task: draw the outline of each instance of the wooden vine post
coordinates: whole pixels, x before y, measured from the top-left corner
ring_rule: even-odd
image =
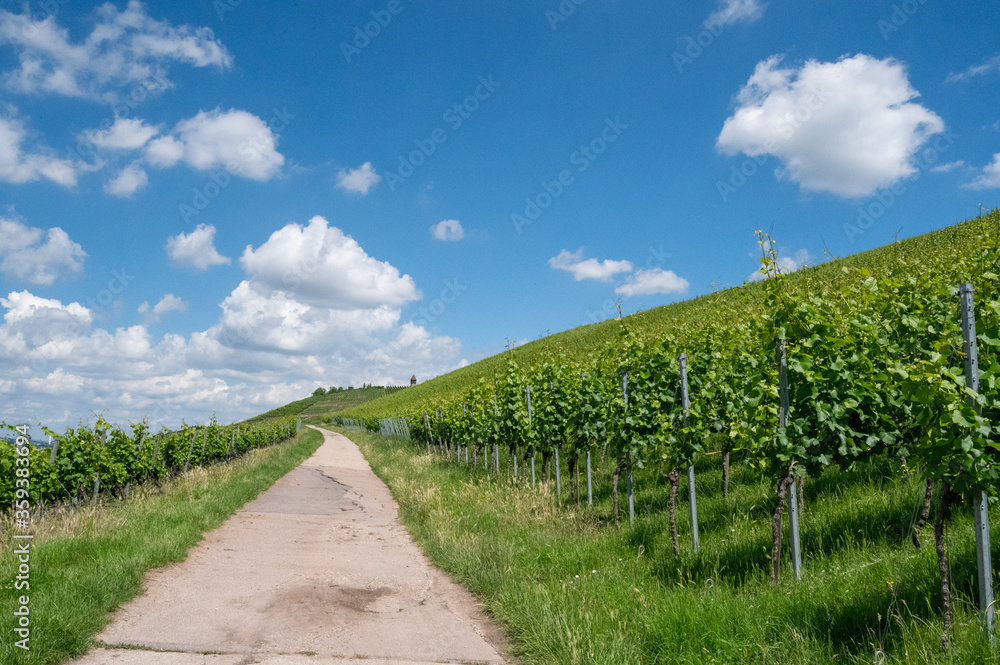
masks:
[[[993,605],[992,570],[990,548],[987,494],[981,490],[976,490],[973,497],[974,524],[976,540],[977,570],[977,581],[980,611],[983,628],[991,644],[995,644],[995,611]],[[966,386],[977,393],[979,389],[978,347],[976,338],[974,297],[974,289],[972,284],[967,283],[960,286],[961,310]],[[968,403],[981,415],[980,407],[971,396],[967,396]]]
[[[688,465],[688,487],[693,546],[695,552],[699,551],[699,536],[697,507],[695,487],[695,472],[693,463]],[[687,356],[682,353],[679,357],[679,365],[683,414],[683,425],[686,429],[689,425],[689,415],[690,405],[687,374]]]

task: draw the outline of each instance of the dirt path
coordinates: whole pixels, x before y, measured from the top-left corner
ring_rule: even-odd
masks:
[[[211,533],[180,563],[150,572],[146,579],[146,593],[121,608],[98,638],[105,646],[73,662],[77,665],[251,665],[326,665],[363,662],[367,665],[398,665],[430,663],[502,663],[500,635],[479,611],[471,595],[432,566],[398,521],[397,507],[386,486],[374,474],[354,443],[344,436],[324,431],[325,441],[315,454]]]

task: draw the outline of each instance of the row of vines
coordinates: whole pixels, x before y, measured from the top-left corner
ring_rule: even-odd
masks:
[[[152,431],[147,422],[134,423],[127,428],[113,425],[100,416],[94,425],[68,429],[62,435],[43,427],[52,440],[52,448],[28,444],[30,464],[26,469],[17,463],[14,445],[0,445],[0,505],[11,505],[18,496],[18,468],[29,481],[30,504],[40,506],[43,502],[75,504],[96,499],[101,493],[125,499],[133,486],[149,481],[157,482],[196,467],[229,461],[254,449],[279,443],[293,436],[300,425],[295,415],[261,422],[222,425],[213,420],[207,425],[184,425],[181,429]],[[0,423],[0,430],[23,431],[5,423]]]
[[[515,353],[508,353],[504,371],[457,398],[396,416],[417,446],[440,447],[456,460],[455,447],[471,449],[480,466],[499,473],[499,449],[505,450],[509,475],[520,459],[523,471],[540,453],[543,466],[557,454],[573,466],[595,448],[614,460],[614,516],[618,517],[618,476],[634,467],[657,466],[671,483],[670,522],[674,524],[674,502],[680,474],[713,444],[722,455],[724,492],[731,453],[775,481],[772,580],[779,581],[782,514],[794,485],[834,464],[846,469],[876,458],[898,460],[903,472],[920,471],[927,479],[926,498],[917,530],[933,521],[941,571],[946,643],[952,610],[943,529],[953,506],[1000,496],[997,462],[1000,451],[1000,260],[1000,212],[994,211],[980,225],[978,251],[963,254],[938,252],[932,257],[899,254],[880,267],[844,267],[836,279],[803,291],[782,272],[769,237],[759,232],[764,296],[738,311],[718,309],[713,316],[675,327],[653,340],[636,336],[623,318],[618,336],[602,352],[583,359],[551,354],[530,367],[519,366]],[[975,285],[975,345],[964,344],[959,288],[964,282]],[[967,360],[978,349],[979,388],[966,382]],[[350,422],[373,431],[386,429],[378,417]],[[682,388],[682,356],[686,362],[686,393]]]

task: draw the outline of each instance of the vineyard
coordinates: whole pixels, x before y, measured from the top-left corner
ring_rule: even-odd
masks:
[[[29,449],[26,457],[19,456],[12,445],[0,446],[0,501],[5,505],[18,504],[35,506],[60,502],[76,505],[87,500],[96,501],[101,493],[125,499],[133,486],[149,481],[157,482],[196,467],[228,461],[241,456],[250,450],[275,444],[292,437],[298,430],[298,419],[293,416],[265,421],[222,425],[214,421],[204,426],[184,426],[181,430],[152,432],[146,422],[134,424],[128,429],[112,425],[102,417],[91,427],[68,429],[62,434],[42,428],[54,440],[51,448],[38,447],[29,443],[25,437],[18,437],[18,447]],[[29,490],[19,489],[18,478],[30,478]],[[14,426],[0,423],[0,428],[19,432]],[[18,462],[25,459],[30,460],[28,465]]]
[[[840,260],[819,279],[782,274],[769,237],[760,233],[762,282],[714,301],[714,308],[699,302],[698,316],[677,315],[653,334],[637,329],[633,319],[618,320],[616,331],[587,354],[547,347],[530,359],[510,350],[472,385],[420,401],[415,388],[405,411],[386,398],[334,416],[333,423],[409,438],[419,449],[513,482],[533,485],[554,474],[556,498],[566,493],[575,504],[593,500],[591,468],[600,458],[611,460],[612,521],[626,512],[634,520],[634,471],[643,469],[668,487],[669,531],[675,557],[682,553],[676,510],[682,475],[687,475],[690,547],[697,552],[699,540],[695,469],[710,459],[719,460],[722,497],[728,494],[732,463],[770,485],[771,548],[766,572],[774,585],[780,583],[782,558],[787,548],[795,578],[808,576],[798,526],[807,489],[831,471],[866,476],[870,467],[920,481],[922,502],[914,520],[899,514],[912,547],[920,548],[923,529],[932,529],[938,563],[940,597],[935,602],[943,622],[942,645],[948,649],[956,600],[947,549],[947,530],[952,512],[973,512],[980,572],[973,586],[984,629],[991,634],[994,620],[987,506],[1000,492],[995,460],[1000,451],[1000,235],[1000,212],[996,212],[948,233],[963,234],[964,242],[917,245],[917,252],[891,246],[864,265]],[[705,524],[724,529],[729,523],[709,515]],[[789,542],[783,548],[784,514],[789,512]],[[620,482],[627,506],[619,507]]]

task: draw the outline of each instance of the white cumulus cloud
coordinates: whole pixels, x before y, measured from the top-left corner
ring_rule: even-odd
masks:
[[[400,275],[399,270],[387,262],[380,261],[368,255],[355,240],[320,216],[315,216],[304,226],[292,223],[273,233],[266,243],[256,249],[248,246],[239,260],[256,284],[270,292],[294,292],[297,301],[346,310],[388,306],[396,307],[421,297],[410,275]]]
[[[776,175],[798,183],[806,190],[829,192],[842,197],[867,196],[917,172],[913,156],[929,137],[944,131],[944,123],[938,115],[913,101],[919,94],[910,84],[903,64],[891,58],[881,60],[862,54],[832,62],[808,61],[800,66],[781,68],[781,55],[760,62],[752,76],[736,97],[737,110],[726,120],[717,141],[716,148],[726,155],[744,154],[752,158],[769,153],[783,162]]]
[[[609,260],[599,261],[593,258],[583,259],[583,249],[581,248],[575,252],[571,253],[564,249],[556,256],[549,259],[549,265],[554,269],[567,271],[572,273],[575,281],[581,281],[587,279],[595,279],[603,281],[607,281],[615,274],[632,272],[633,264],[626,260]]]
[[[196,169],[203,170],[224,168],[233,174],[256,180],[269,180],[279,172],[285,160],[277,150],[277,137],[264,120],[248,112],[232,109],[226,112],[216,109],[212,111],[201,111],[195,116],[177,123],[171,133],[154,139],[147,144],[145,154],[147,159],[152,165],[163,168],[170,167],[181,161]]]
[[[195,67],[213,67],[223,71],[231,66],[232,58],[208,27],[173,26],[168,21],[151,18],[142,2],[130,0],[123,11],[109,1],[96,9],[96,19],[90,32],[78,40],[71,36],[69,30],[58,25],[55,13],[35,21],[26,7],[22,15],[0,10],[0,44],[14,49],[19,66],[4,73],[2,79],[8,89],[21,94],[47,93],[116,103],[124,98],[126,90],[141,89],[145,95],[174,87],[168,76],[171,63],[182,63]]]
[[[993,157],[992,161],[986,166],[975,180],[967,184],[966,187],[979,190],[1000,188],[1000,153],[996,153]]]
[[[224,422],[245,418],[309,394],[318,385],[403,385],[413,373],[427,379],[465,364],[458,339],[430,334],[424,327],[402,319],[400,306],[419,296],[411,279],[389,264],[374,259],[339,230],[316,217],[306,226],[291,224],[277,230],[264,244],[245,253],[246,276],[221,303],[222,314],[215,325],[185,337],[171,333],[154,340],[144,324],[110,331],[95,326],[93,312],[82,305],[40,298],[24,290],[0,299],[4,319],[0,325],[0,393],[0,420],[40,420],[56,428],[74,424],[92,412],[104,412],[113,422],[138,421],[147,416],[156,426],[207,421],[214,413]],[[329,291],[317,293],[324,275],[373,282],[377,286],[359,299]],[[148,321],[182,307],[182,300],[168,293],[154,307],[147,303],[139,309]],[[281,278],[286,265],[298,270],[288,282]],[[287,264],[278,258],[287,252]]]
[[[140,165],[133,163],[123,168],[109,181],[104,185],[104,191],[109,194],[120,197],[128,197],[138,190],[144,188],[148,183],[148,176],[146,172]]]
[[[154,126],[146,125],[143,119],[116,117],[114,123],[107,128],[98,130],[94,129],[83,132],[82,138],[97,147],[113,150],[134,150],[143,147],[148,141],[159,133],[159,129]]]
[[[174,311],[183,312],[187,310],[187,303],[182,299],[171,294],[165,294],[156,305],[150,307],[148,301],[144,301],[138,308],[138,312],[143,315],[146,322],[158,322],[164,314]]]
[[[34,181],[44,178],[65,187],[74,187],[77,183],[79,165],[54,155],[52,150],[44,147],[33,150],[23,148],[27,137],[27,131],[21,119],[13,117],[0,117],[0,180],[17,184]]]
[[[337,186],[345,190],[359,193],[365,195],[381,180],[381,176],[377,174],[370,161],[365,163],[357,168],[348,171],[340,170],[337,176]]]
[[[175,236],[168,238],[166,249],[169,259],[175,263],[182,266],[193,267],[199,270],[205,270],[214,265],[230,264],[230,259],[219,254],[214,245],[214,239],[216,230],[213,225],[199,224],[193,232],[186,234],[182,232]]]
[[[628,296],[659,294],[681,294],[686,293],[689,287],[689,282],[672,271],[659,268],[655,268],[647,270],[640,270],[634,273],[626,282],[615,289],[616,294]]]
[[[444,220],[431,226],[430,231],[433,237],[439,240],[446,241],[457,241],[464,238],[465,232],[459,220]]]
[[[6,277],[12,277],[29,283],[45,285],[51,284],[64,273],[81,272],[86,254],[78,243],[72,241],[64,230],[56,226],[45,231],[38,228],[30,227],[15,219],[0,218],[0,272]]]

